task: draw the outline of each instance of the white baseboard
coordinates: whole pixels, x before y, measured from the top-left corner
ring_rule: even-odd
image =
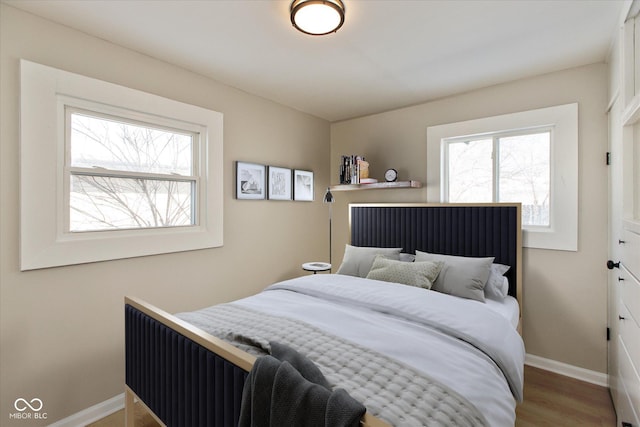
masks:
[[[124,408],[124,392],[106,401],[97,404],[61,420],[49,425],[49,427],[83,427],[101,419],[119,410]]]
[[[525,359],[525,364],[534,367],[549,371],[590,383],[605,387],[608,387],[608,376],[607,374],[578,367],[564,363],[534,355],[526,354]]]

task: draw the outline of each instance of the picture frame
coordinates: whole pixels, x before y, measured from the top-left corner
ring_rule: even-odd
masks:
[[[240,200],[261,200],[265,199],[266,177],[266,165],[237,161],[236,164],[236,198]]]
[[[299,201],[314,201],[314,175],[312,171],[301,170],[295,169],[293,176],[293,184],[294,200]]]
[[[292,173],[291,169],[287,168],[272,166],[268,166],[268,199],[273,200],[292,200]]]

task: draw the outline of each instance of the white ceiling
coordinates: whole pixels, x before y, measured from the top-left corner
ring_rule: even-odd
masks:
[[[55,0],[1,0],[8,4],[98,37],[210,77],[223,83],[331,121],[336,121],[394,109],[508,81],[605,60],[626,2],[615,0],[412,0],[346,0],[346,21],[337,33],[320,37],[308,36],[295,30],[288,19],[289,0]]]

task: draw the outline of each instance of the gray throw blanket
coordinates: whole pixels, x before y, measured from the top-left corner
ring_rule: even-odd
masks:
[[[244,385],[239,423],[240,427],[357,427],[366,409],[342,389],[330,390],[330,385],[317,367],[307,358],[286,345],[270,341],[271,355],[258,357]]]

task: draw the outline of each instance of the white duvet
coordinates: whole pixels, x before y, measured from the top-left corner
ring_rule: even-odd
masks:
[[[491,426],[513,426],[515,422],[515,404],[522,399],[524,348],[521,338],[506,318],[481,304],[471,301],[419,288],[343,275],[317,274],[277,283],[258,294],[232,303],[252,309],[305,322],[330,333],[391,357],[421,371],[451,388],[466,398],[482,412]]]

